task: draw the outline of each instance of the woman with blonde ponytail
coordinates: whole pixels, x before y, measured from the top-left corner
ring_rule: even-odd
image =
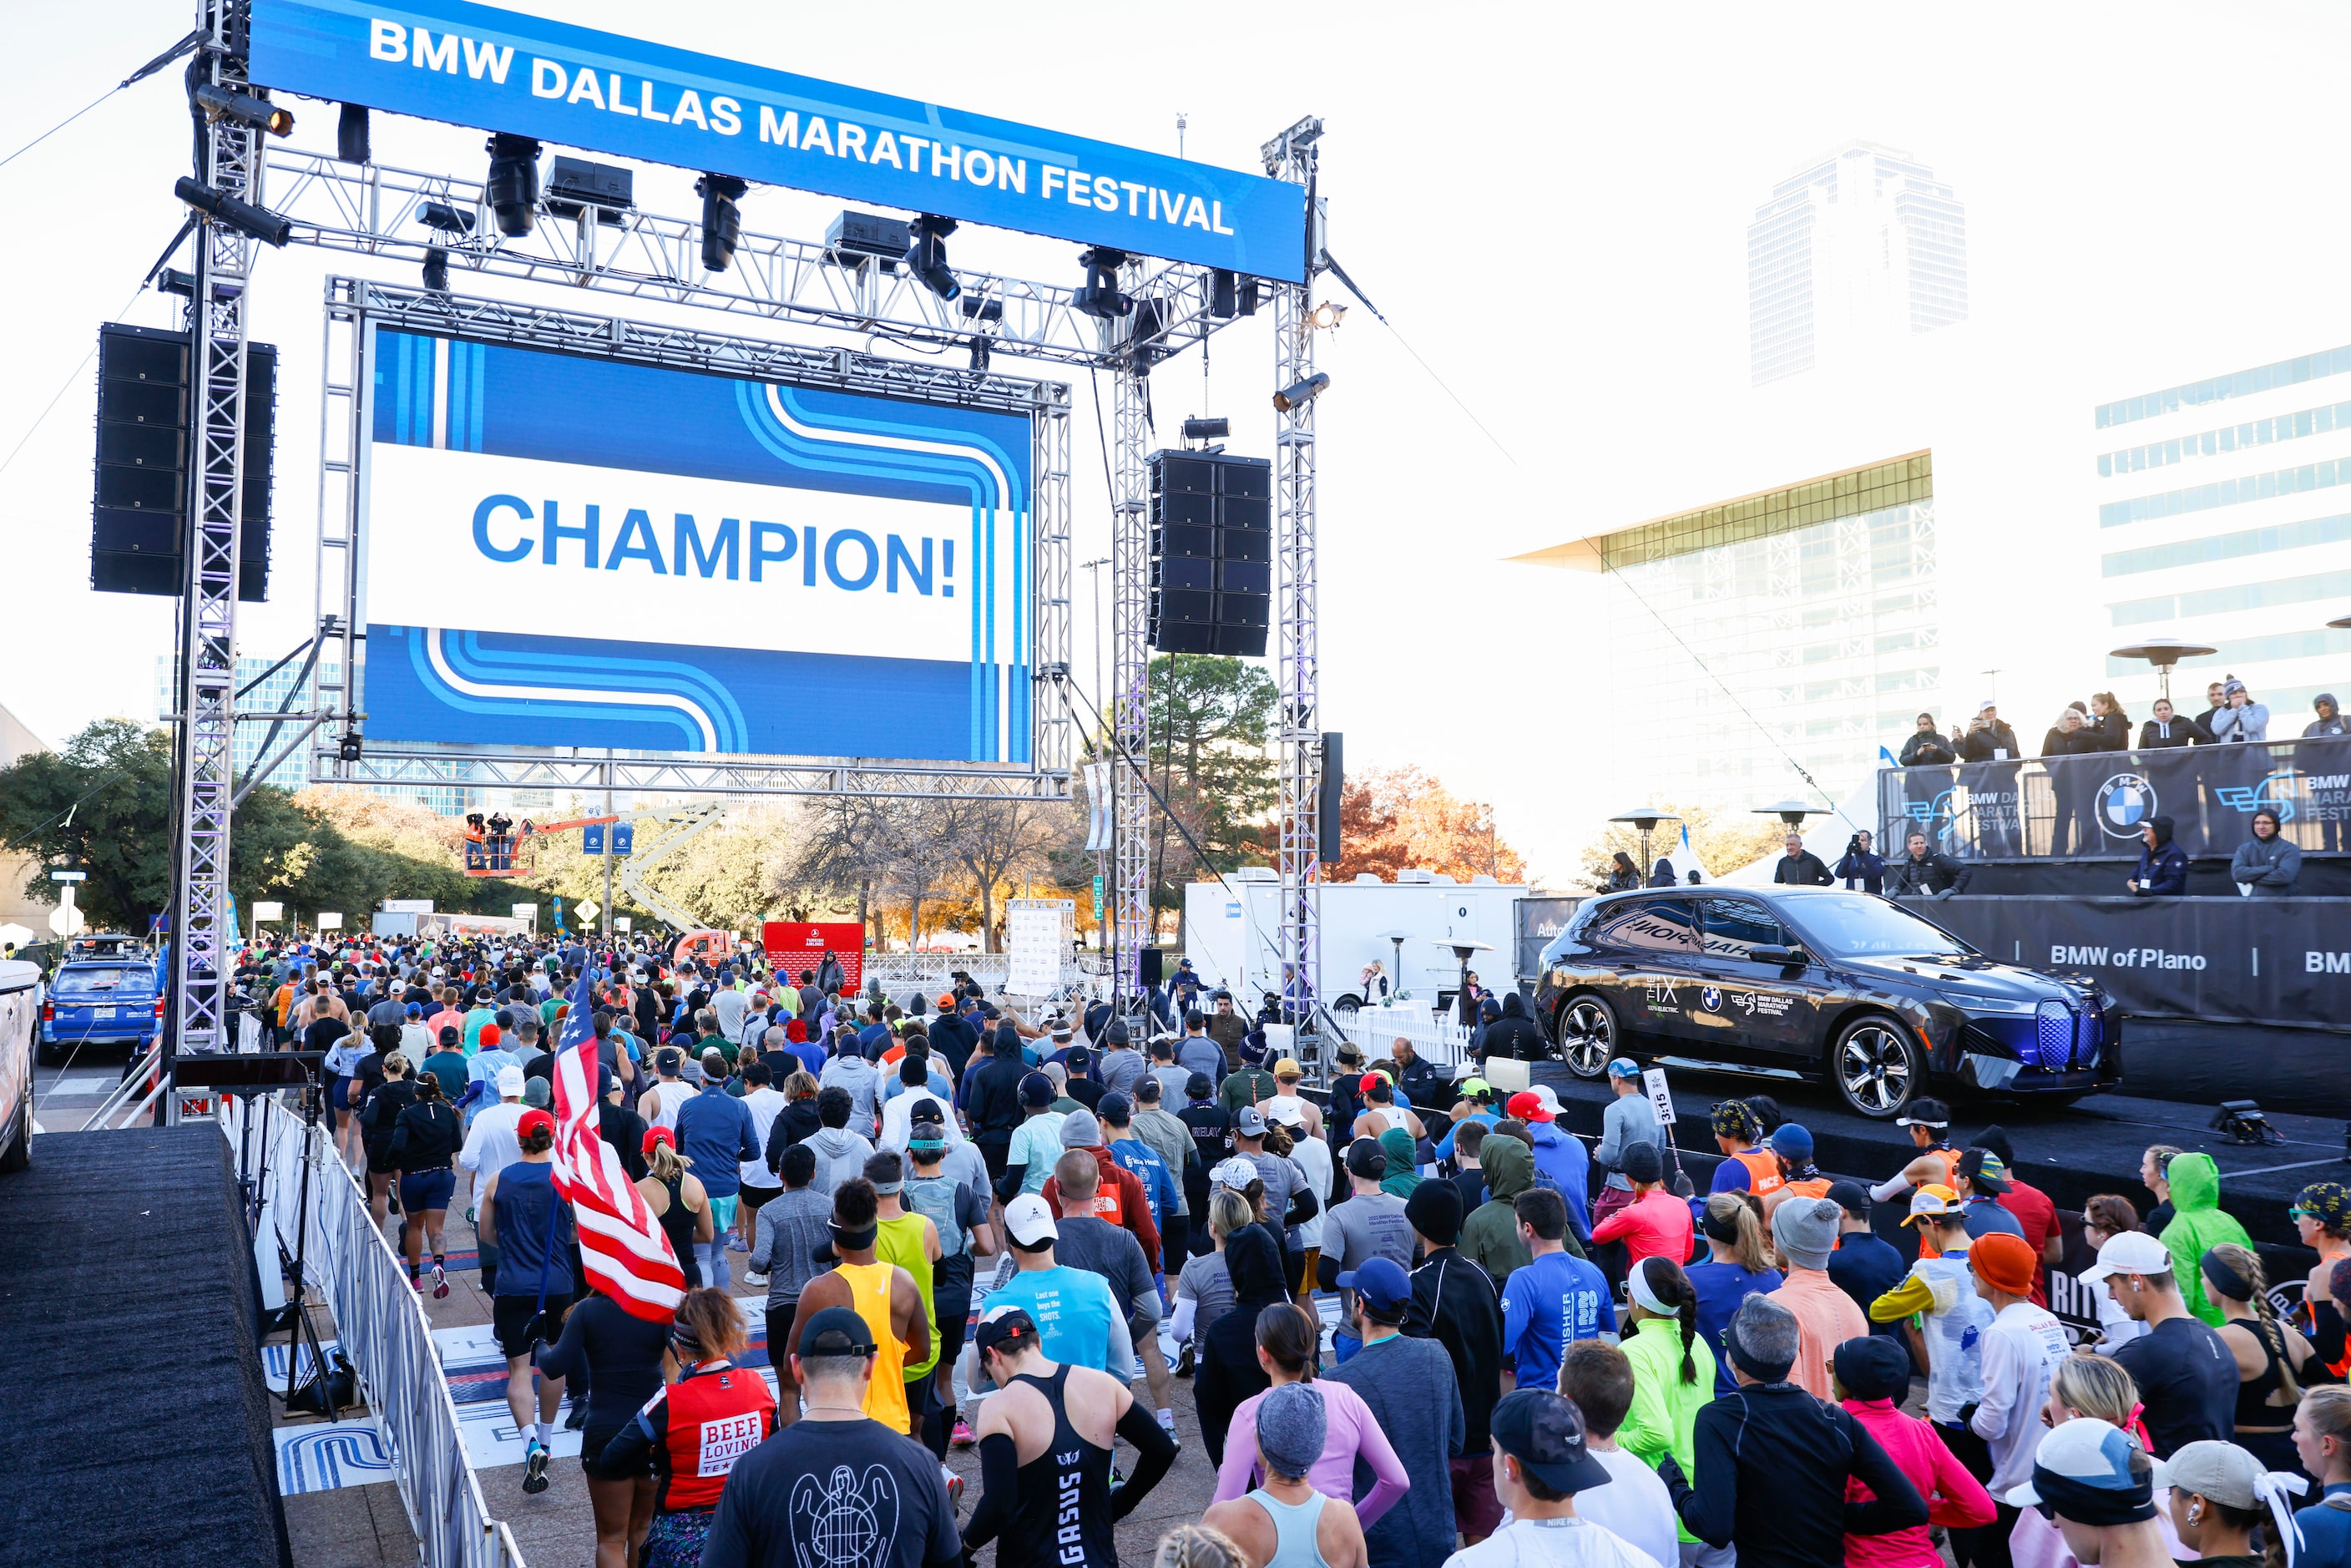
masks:
[[[2074,1354],[2058,1363],[2040,1421],[2052,1429],[2077,1418],[2102,1420],[2121,1429],[2144,1451],[2147,1444],[2139,1396],[2130,1374],[2111,1357]],[[2024,1508],[2014,1524],[2008,1545],[2014,1568],[2078,1568],[2058,1524],[2037,1508]],[[2179,1540],[2168,1504],[2169,1489],[2158,1483],[2152,1490],[2151,1501],[2166,1550],[2176,1563],[2194,1558]]]
[[[1747,1296],[1778,1290],[1783,1276],[1771,1265],[1765,1234],[1754,1207],[1740,1194],[1727,1191],[1713,1194],[1705,1206],[1699,1230],[1711,1249],[1710,1260],[1689,1266],[1686,1276],[1696,1293],[1698,1334],[1709,1345],[1720,1344],[1722,1332]],[[1717,1365],[1715,1395],[1730,1394],[1735,1384],[1726,1361]]]
[[[2235,1243],[2220,1243],[2205,1251],[2200,1266],[2209,1299],[2221,1310],[2223,1321],[2218,1332],[2236,1359],[2240,1375],[2234,1442],[2254,1455],[2267,1470],[2294,1471],[2299,1465],[2292,1437],[2293,1413],[2303,1394],[2299,1375],[2312,1353],[2309,1343],[2294,1327],[2280,1321],[2267,1295],[2267,1280],[2257,1253]]]

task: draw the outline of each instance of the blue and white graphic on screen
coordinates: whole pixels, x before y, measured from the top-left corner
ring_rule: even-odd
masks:
[[[391,740],[1027,764],[1030,759],[1029,425],[1004,414],[593,360],[378,329],[375,338],[363,595],[368,647],[363,698],[370,735]]]

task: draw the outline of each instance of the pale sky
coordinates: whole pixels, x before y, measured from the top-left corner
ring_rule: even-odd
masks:
[[[1499,808],[1502,832],[1561,880],[1599,817],[1643,794],[1640,735],[1677,718],[1592,679],[1595,621],[1614,583],[1504,565],[1504,555],[1962,435],[1976,445],[1964,485],[1939,497],[1949,619],[2009,662],[2001,696],[2011,712],[2052,709],[2095,675],[2065,616],[2069,577],[2093,558],[2079,486],[2093,402],[2351,340],[2337,98],[2351,21],[2325,5],[1409,6],[1332,7],[1288,35],[1245,10],[1139,5],[643,6],[585,0],[517,9],[1170,153],[1182,111],[1189,157],[1253,170],[1258,144],[1303,113],[1322,115],[1331,250],[1509,451],[1498,452],[1367,310],[1323,342],[1332,388],[1320,404],[1323,726],[1345,731],[1353,768],[1414,762]],[[5,264],[15,343],[0,397],[0,457],[64,393],[0,478],[14,603],[0,622],[0,701],[51,742],[110,712],[152,718],[153,659],[170,649],[170,602],[87,591],[94,370],[78,367],[105,319],[176,326],[177,300],[127,299],[183,213],[170,193],[189,143],[176,71],[122,92],[0,172],[19,238]],[[1966,204],[1971,319],[1911,358],[1890,384],[1749,387],[1745,227],[1771,184],[1801,162],[1856,136],[1907,151]],[[261,261],[252,332],[281,346],[273,601],[241,615],[241,650],[273,659],[308,635],[312,615],[321,279],[338,270],[413,280],[413,269],[291,248]],[[0,120],[0,156],[78,108],[185,31],[185,6],[113,0],[102,7],[28,8],[15,23],[21,73]],[[1207,394],[1194,354],[1155,373],[1162,438],[1192,412],[1231,415],[1236,452],[1271,452],[1270,318],[1218,335]],[[478,176],[482,135],[377,117],[379,162]],[[1078,282],[1073,246],[967,228],[949,246],[956,262]],[[1107,554],[1107,497],[1084,381],[1077,382],[1076,559]],[[840,202],[763,190],[745,201],[746,228],[816,238]],[[690,215],[691,172],[642,169],[640,205]],[[296,102],[296,146],[331,148],[332,107]],[[650,317],[657,308],[540,288],[526,297]],[[1092,671],[1093,628],[1081,602],[1073,662]]]

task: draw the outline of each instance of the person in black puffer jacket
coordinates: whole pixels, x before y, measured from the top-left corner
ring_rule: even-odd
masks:
[[[1885,894],[1894,897],[1937,897],[1964,892],[1972,875],[1972,868],[1945,854],[1930,852],[1926,833],[1913,831],[1907,837],[1905,855],[1886,863]]]
[[[1201,1434],[1212,1466],[1221,1466],[1227,1433],[1235,1409],[1247,1398],[1268,1388],[1271,1383],[1257,1356],[1256,1322],[1261,1310],[1288,1300],[1280,1247],[1261,1223],[1245,1226],[1226,1238],[1225,1259],[1235,1294],[1235,1305],[1206,1328],[1194,1386]]]
[[[1523,995],[1515,989],[1502,996],[1499,1019],[1486,1027],[1480,1062],[1499,1054],[1512,1061],[1537,1061],[1546,1059],[1550,1053],[1542,1031],[1531,1015]]]

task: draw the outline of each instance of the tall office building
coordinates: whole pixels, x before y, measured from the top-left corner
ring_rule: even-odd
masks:
[[[1865,363],[1904,338],[1967,319],[1965,208],[1932,172],[1903,152],[1857,141],[1802,166],[1775,186],[1748,228],[1751,381],[1758,386],[1813,369]]]
[[[1754,805],[1813,792],[1791,764],[1800,764],[1833,799],[1841,799],[1875,762],[1879,745],[1898,748],[1920,710],[1942,711],[1944,681],[1932,455],[1922,451],[1586,537],[1516,558],[1525,563],[1618,575],[1621,588],[1608,596],[1604,671],[1581,694],[1587,715],[1621,714],[1625,728],[1590,738],[1637,758],[1643,794],[1677,804]]]
[[[2182,661],[2172,685],[2179,708],[2201,712],[2207,683],[2233,673],[2272,710],[2271,738],[2296,737],[2312,716],[2311,699],[2322,690],[2351,701],[2351,632],[2328,630],[2326,622],[2351,610],[2351,345],[2124,398],[2095,408],[2097,534],[2106,648],[2167,636],[2214,646],[2216,653]],[[2134,720],[2145,717],[2157,681],[2142,661],[2108,657],[2107,674]]]
[[[317,677],[304,682],[301,693],[295,695],[295,684],[303,668],[299,660],[289,662],[263,678],[272,662],[246,655],[236,664],[237,706],[241,716],[285,709],[300,714],[311,710]],[[272,753],[282,751],[295,723],[277,727],[273,739],[271,723],[241,717],[235,727],[233,765],[240,780],[263,759],[262,744],[267,738]],[[374,786],[376,794],[413,800],[441,816],[456,816],[469,810],[470,791],[463,786]],[[292,792],[310,783],[308,765],[314,739],[298,747],[266,776],[265,782]],[[156,656],[156,711],[159,721],[171,723],[178,703],[172,656]],[[324,659],[319,673],[332,685],[340,677],[340,663]]]

